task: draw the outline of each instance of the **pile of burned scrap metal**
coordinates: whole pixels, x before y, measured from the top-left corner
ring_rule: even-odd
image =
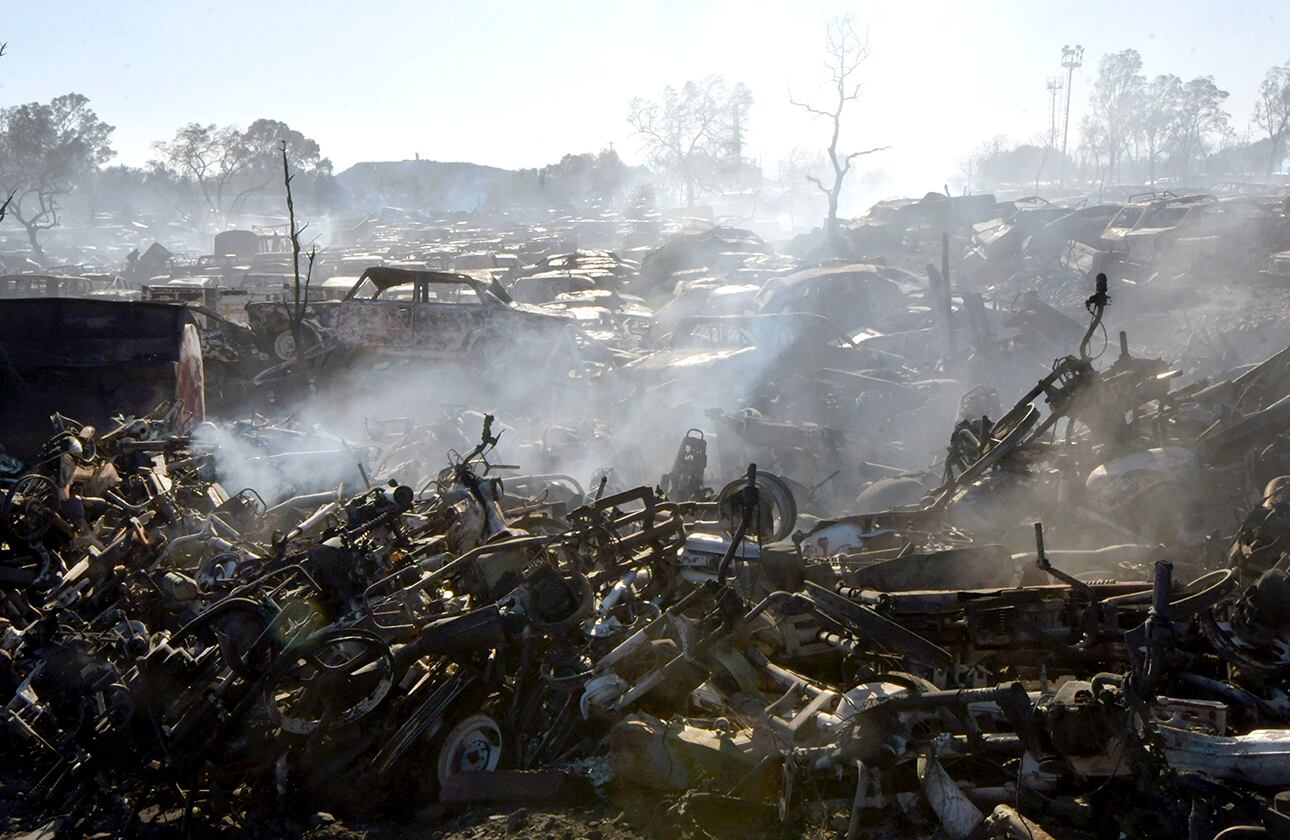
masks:
[[[1290,349],[1230,379],[1171,391],[1169,366],[1127,353],[1099,371],[1087,351],[1107,301],[1104,286],[1087,303],[1093,318],[1080,348],[995,422],[982,393],[967,401],[945,459],[921,502],[799,525],[791,484],[754,466],[723,488],[709,487],[703,438],[688,433],[662,485],[609,493],[560,475],[519,475],[488,460],[500,438],[487,414],[473,449],[432,466],[424,454],[463,430],[376,424],[382,453],[362,452],[259,420],[177,436],[166,411],[96,429],[62,417],[39,458],[5,480],[0,578],[0,693],[5,799],[10,822],[55,825],[69,835],[203,824],[243,829],[319,810],[350,816],[411,815],[431,803],[527,802],[651,789],[694,819],[820,826],[839,835],[986,837],[1109,836],[1290,836],[1290,578],[1282,567],[1290,536]],[[233,452],[244,466],[337,475],[336,490],[297,494],[287,481],[270,496],[223,486]]]

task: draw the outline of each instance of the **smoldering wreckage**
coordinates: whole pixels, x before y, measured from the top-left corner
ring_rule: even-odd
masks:
[[[1207,293],[1217,266],[1260,296],[1276,297],[1290,223],[1279,200],[1155,197],[1114,207],[934,196],[882,205],[841,232],[852,258],[819,262],[808,236],[777,252],[748,231],[655,226],[658,248],[557,251],[572,235],[459,220],[376,222],[335,257],[291,332],[291,300],[254,300],[232,319],[209,294],[235,299],[246,265],[213,277],[196,303],[58,297],[5,301],[6,420],[0,658],[5,807],[11,828],[69,835],[304,831],[318,811],[355,821],[625,796],[653,796],[655,831],[769,835],[812,826],[840,837],[1290,837],[1290,579],[1283,561],[1290,524],[1290,346],[1250,356],[1199,327],[1150,340],[1177,350],[1175,362],[1133,353],[1135,332],[1106,331],[1111,313],[1187,308],[1179,295]],[[362,438],[304,419],[329,378],[346,379],[351,410],[428,364],[465,372],[478,403],[412,415],[364,415]],[[192,274],[172,258],[156,287]],[[497,391],[539,377],[523,402]]]

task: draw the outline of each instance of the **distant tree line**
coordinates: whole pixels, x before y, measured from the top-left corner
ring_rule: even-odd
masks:
[[[298,171],[296,189],[312,212],[325,212],[344,198],[333,180],[331,162],[322,156],[317,142],[278,120],[258,119],[246,127],[189,124],[178,129],[172,139],[153,144],[157,157],[141,167],[107,165],[116,154],[110,143],[114,128],[98,117],[83,94],[69,93],[45,103],[36,102],[0,109],[0,192],[14,195],[7,214],[25,229],[34,258],[43,261],[40,233],[66,223],[70,213],[76,224],[92,226],[101,212],[109,212],[127,221],[135,217],[158,216],[180,219],[195,230],[228,224],[242,215],[260,213],[273,216],[281,212],[279,143],[286,141]]]
[[[614,149],[567,155],[553,165],[515,171],[475,167],[488,173],[465,174],[412,161],[376,171],[352,194],[342,186],[317,141],[279,120],[259,119],[246,126],[189,123],[152,146],[156,156],[142,166],[111,165],[113,128],[97,116],[86,97],[76,94],[0,109],[0,201],[8,200],[6,220],[24,228],[34,256],[42,260],[41,233],[61,224],[93,225],[105,212],[119,221],[148,217],[177,220],[193,231],[205,231],[259,216],[279,216],[283,205],[277,172],[282,141],[286,143],[296,172],[295,201],[305,216],[370,211],[394,203],[425,210],[468,202],[468,209],[640,207],[669,202],[690,207],[702,198],[740,199],[747,207],[799,221],[823,217],[826,234],[837,226],[840,197],[853,164],[887,146],[859,147],[843,128],[843,118],[861,120],[859,71],[868,54],[868,38],[861,38],[848,18],[829,20],[822,52],[828,73],[816,98],[789,100],[822,122],[822,137],[814,149],[793,149],[767,176],[748,143],[753,94],[744,84],[713,75],[667,87],[656,97],[631,99],[626,119],[645,153],[646,167],[629,166]],[[1041,139],[1017,144],[999,136],[984,144],[963,167],[970,188],[1037,186],[1062,169],[1085,188],[1094,184],[1195,185],[1209,181],[1264,175],[1284,169],[1290,132],[1290,62],[1269,68],[1259,86],[1245,137],[1236,133],[1225,105],[1229,95],[1208,75],[1186,81],[1174,74],[1146,75],[1139,52],[1129,49],[1102,56],[1068,158],[1063,160],[1054,129]]]
[[[134,220],[177,221],[190,231],[201,232],[281,215],[280,144],[285,143],[295,171],[293,197],[303,216],[372,211],[388,206],[412,209],[595,208],[650,208],[657,202],[693,206],[702,197],[736,197],[750,213],[824,215],[825,230],[836,228],[843,183],[858,158],[886,148],[846,148],[841,115],[855,113],[859,96],[858,69],[868,56],[867,38],[861,40],[848,17],[828,23],[824,52],[830,73],[821,99],[792,101],[827,124],[826,141],[810,152],[795,148],[768,179],[749,150],[748,137],[753,95],[746,85],[715,74],[664,89],[655,99],[632,98],[627,118],[645,153],[646,166],[628,166],[614,149],[567,155],[554,164],[518,171],[416,160],[377,165],[347,177],[344,188],[317,141],[280,120],[258,119],[246,126],[188,123],[152,145],[155,156],[142,166],[113,165],[112,127],[97,117],[86,98],[78,93],[0,110],[0,200],[13,193],[7,213],[25,229],[34,258],[43,261],[40,233],[60,225],[92,226],[105,216],[120,224]]]
[[[257,119],[244,130],[234,127],[191,123],[179,128],[171,140],[154,143],[153,147],[158,156],[150,165],[153,170],[168,175],[174,182],[188,186],[191,199],[200,199],[199,208],[217,218],[240,216],[257,196],[280,181],[280,147],[285,141],[296,173],[293,188],[299,190],[304,182],[326,182],[332,177],[332,163],[322,156],[318,142],[282,122],[270,119]],[[281,197],[274,192],[273,200],[280,205]]]
[[[1106,54],[1100,59],[1085,113],[1078,126],[1079,140],[1066,164],[1073,175],[1085,183],[1195,186],[1203,181],[1269,175],[1282,169],[1286,158],[1286,140],[1290,132],[1290,61],[1268,69],[1258,88],[1254,110],[1250,117],[1251,132],[1242,138],[1232,126],[1232,118],[1224,106],[1230,92],[1219,87],[1212,76],[1200,76],[1187,81],[1172,73],[1146,77],[1138,50],[1128,49]],[[965,168],[974,187],[1020,186],[1039,178],[1041,170],[1049,179],[1058,167],[1043,162],[1061,158],[1051,136],[1045,140],[1015,145],[998,136],[982,146]]]
[[[102,213],[120,222],[150,218],[176,220],[192,231],[207,231],[244,223],[249,218],[281,215],[281,143],[287,144],[294,175],[293,190],[297,206],[307,215],[370,211],[396,200],[415,207],[432,208],[443,201],[441,178],[430,172],[417,172],[416,161],[398,177],[398,183],[387,183],[390,174],[383,171],[362,195],[352,196],[340,186],[318,142],[281,121],[259,118],[246,127],[193,123],[179,127],[171,138],[153,143],[154,158],[142,166],[109,165],[115,154],[111,141],[114,128],[99,118],[82,94],[68,94],[44,103],[29,103],[0,110],[0,201],[13,194],[6,215],[25,229],[34,259],[46,261],[40,234],[59,225],[93,226]],[[569,154],[553,165],[514,172],[496,170],[498,177],[474,208],[607,206],[648,196],[648,170],[626,165],[612,149],[597,153]]]
[[[557,163],[538,168],[520,169],[506,191],[498,193],[497,200],[524,206],[561,208],[616,207],[625,200],[631,204],[651,203],[643,187],[650,181],[651,174],[646,168],[627,166],[614,149],[606,149],[596,153],[565,154]]]

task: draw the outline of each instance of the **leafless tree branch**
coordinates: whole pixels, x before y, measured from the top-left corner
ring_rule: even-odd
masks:
[[[830,244],[836,246],[837,217],[838,203],[844,180],[856,158],[891,148],[884,146],[843,154],[839,152],[842,118],[846,103],[859,99],[862,84],[851,77],[869,56],[867,41],[861,41],[849,17],[832,19],[828,24],[825,37],[825,66],[829,72],[829,84],[836,96],[834,108],[830,110],[797,100],[789,91],[789,103],[814,116],[825,117],[831,121],[831,138],[826,150],[833,172],[832,184],[827,187],[819,177],[807,176],[807,180],[817,186],[828,198],[828,214],[825,225]]]
[[[301,248],[299,236],[303,229],[296,226],[293,197],[291,186],[294,176],[290,173],[286,140],[280,142],[283,175],[288,213],[290,242],[292,247],[293,269],[293,306],[291,316],[291,326],[292,336],[295,347],[295,358],[306,388],[309,383],[309,365],[304,342],[304,322],[308,299],[308,287],[310,283],[316,248],[312,249],[308,257],[308,268],[305,280],[302,285],[300,270],[300,260]]]
[[[800,108],[816,116],[820,116],[832,118],[834,113],[819,109],[806,102],[796,100],[790,90],[789,97],[790,104]]]
[[[692,80],[677,88],[667,87],[656,101],[635,98],[630,101],[627,121],[646,148],[652,167],[684,191],[686,205],[692,204],[696,192],[711,188],[708,178],[719,179],[730,160],[731,138],[738,136],[739,128],[730,117],[732,111],[738,115],[741,101],[749,95],[739,84],[729,89],[721,76],[711,76],[698,80]]]
[[[852,159],[882,151],[890,150],[891,146],[882,146],[849,153],[846,157],[847,163],[850,163]]]

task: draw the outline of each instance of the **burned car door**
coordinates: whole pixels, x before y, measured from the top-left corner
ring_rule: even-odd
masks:
[[[385,348],[410,348],[412,344],[414,302],[410,300],[380,299],[363,300],[352,298],[342,302],[337,315],[336,334],[340,341],[351,345],[376,349]]]
[[[439,356],[454,356],[468,352],[471,337],[485,325],[490,302],[482,300],[469,286],[454,284],[432,283],[418,288],[414,322],[414,342],[418,353]]]

